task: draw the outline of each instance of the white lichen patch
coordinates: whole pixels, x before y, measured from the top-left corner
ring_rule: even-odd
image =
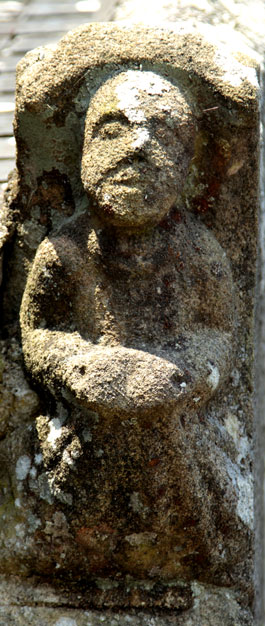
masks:
[[[55,497],[61,502],[65,504],[72,505],[73,499],[73,497],[71,493],[64,492],[55,482],[55,477],[51,475],[48,477],[48,481],[51,492],[51,494]]]
[[[236,490],[237,496],[237,503],[236,510],[239,517],[243,522],[245,524],[252,530],[254,522],[254,507],[253,484],[253,477],[250,473],[243,475],[237,465],[232,463],[230,459],[227,459],[227,470],[229,475]]]
[[[214,390],[218,387],[220,376],[219,370],[217,366],[215,366],[209,362],[208,361],[208,366],[210,370],[210,373],[207,378],[207,382],[210,387]]]
[[[126,85],[126,83],[121,84],[116,87],[116,94],[118,98],[118,105],[119,109],[125,113],[127,117],[130,122],[142,122],[146,120],[145,115],[143,111],[140,107],[139,98],[139,94],[137,89]]]
[[[92,435],[90,431],[91,430],[85,429],[82,431],[82,435],[84,442],[91,442],[92,440]]]
[[[74,460],[67,449],[63,451],[62,459],[67,465],[72,466],[74,465]]]
[[[37,470],[35,466],[34,466],[30,469],[29,473],[30,477],[34,479],[36,478],[37,474]]]
[[[245,436],[241,436],[238,443],[238,448],[237,463],[240,464],[246,458],[250,451],[249,449],[250,447],[248,438]]]
[[[5,240],[6,239],[8,234],[8,230],[6,226],[5,225],[1,225],[0,230],[0,243],[2,239],[4,242]]]
[[[38,489],[39,497],[44,500],[50,504],[54,503],[53,502],[53,496],[49,483],[48,479],[48,475],[44,472],[38,477],[37,485],[38,483]]]
[[[233,413],[229,412],[227,417],[224,422],[227,431],[233,439],[237,450],[237,455],[236,460],[239,465],[249,454],[250,450],[249,441],[247,437],[242,434],[242,427],[237,417]]]
[[[237,512],[242,521],[252,529],[253,529],[254,516],[253,495],[253,480],[250,474],[247,477],[239,476],[238,475],[237,482],[239,490],[239,497],[237,507]]]
[[[147,129],[145,128],[141,128],[141,127],[137,129],[136,134],[137,132],[137,137],[135,141],[133,142],[132,147],[135,148],[143,148],[148,141],[150,141],[150,135]]]
[[[256,68],[244,65],[236,59],[240,53],[254,61],[259,65],[261,60],[259,53],[252,47],[250,48],[243,39],[241,33],[237,33],[232,25],[226,24],[222,24],[213,26],[203,22],[196,24],[196,34],[200,33],[208,42],[213,44],[216,50],[214,60],[221,74],[220,80],[236,88],[240,87],[245,80],[252,85],[255,89],[259,89]],[[190,33],[192,27],[188,23],[184,24],[180,24],[176,23],[173,28],[175,32]],[[255,9],[251,8],[251,15],[255,14]]]
[[[257,89],[259,88],[256,70],[252,67],[248,67],[244,66],[237,61],[233,56],[228,54],[220,47],[216,53],[215,58],[215,62],[223,72],[222,81],[231,85],[236,88],[241,86],[241,85],[246,79],[251,85]]]
[[[125,536],[125,539],[131,546],[136,547],[143,545],[150,545],[154,544],[157,538],[157,534],[153,532],[144,532],[140,533],[135,533]]]
[[[19,481],[21,481],[25,480],[29,472],[31,465],[31,461],[30,457],[26,455],[22,455],[17,461],[16,466],[16,476]]]
[[[139,492],[133,492],[130,497],[130,503],[129,505],[135,513],[137,513],[141,514],[144,519],[146,516],[149,512],[149,507],[145,506],[141,501]]]
[[[37,394],[33,391],[30,388],[20,364],[16,361],[20,354],[20,350],[16,342],[13,342],[10,351],[10,360],[5,360],[3,407],[8,402],[12,402],[13,408],[12,412],[15,420],[15,415],[19,415],[23,419],[28,420],[38,408],[39,400]],[[13,418],[12,415],[10,415],[11,420],[12,422]]]
[[[30,512],[27,518],[27,521],[30,532],[35,532],[35,530],[41,526],[41,520],[35,515],[31,513]]]
[[[25,535],[25,528],[24,524],[18,523],[15,527],[16,535],[18,539],[24,539]]]
[[[36,465],[40,465],[41,464],[43,459],[43,455],[40,453],[36,453],[34,457],[34,461]]]
[[[147,71],[143,73],[130,70],[126,74],[126,79],[116,86],[116,93],[118,100],[118,109],[124,112],[130,122],[142,122],[146,120],[145,114],[141,107],[140,96],[140,92],[150,95],[161,95],[165,92],[170,91],[170,85],[164,79],[152,72]]]
[[[56,621],[55,626],[77,626],[77,624],[76,620],[68,617],[61,617]]]
[[[57,439],[61,437],[62,433],[62,427],[64,422],[64,418],[52,418],[49,423],[49,433],[47,438],[47,442],[50,443],[53,448],[55,448]]]
[[[225,425],[227,431],[233,439],[236,444],[238,443],[240,425],[238,420],[236,416],[230,412],[229,412],[227,417],[224,421]]]

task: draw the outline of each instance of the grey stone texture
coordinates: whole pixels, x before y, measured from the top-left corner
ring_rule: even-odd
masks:
[[[253,434],[253,318],[257,233],[259,120],[255,63],[245,56],[227,56],[225,49],[179,27],[157,28],[100,24],[82,27],[69,33],[57,46],[46,46],[26,55],[18,66],[15,129],[18,150],[17,171],[9,183],[0,232],[3,249],[3,336],[1,442],[1,543],[2,607],[5,623],[43,623],[65,626],[92,624],[208,625],[253,625],[253,536],[252,442]]]
[[[17,0],[9,1],[1,0],[0,5],[0,147],[0,200],[2,204],[2,197],[10,171],[15,167],[15,143],[12,139],[13,132],[12,121],[14,110],[15,72],[16,66],[21,57],[33,48],[50,43],[56,43],[65,33],[79,25],[89,22],[97,22],[111,20],[114,10],[115,0],[87,0],[79,2],[72,0],[54,0],[50,3],[39,0]],[[2,142],[3,137],[7,137],[10,141]]]
[[[206,36],[223,43],[231,50],[244,52],[250,49],[260,65],[261,101],[261,156],[260,179],[260,242],[259,272],[260,284],[257,294],[256,321],[256,349],[255,353],[256,375],[255,397],[256,409],[255,423],[256,433],[255,461],[256,467],[256,513],[255,517],[256,525],[256,581],[258,604],[256,619],[259,625],[263,626],[265,621],[265,533],[264,480],[265,476],[264,463],[265,434],[265,398],[264,389],[265,367],[265,303],[264,299],[265,255],[265,227],[264,223],[265,207],[265,166],[264,133],[265,108],[264,101],[264,66],[265,44],[264,36],[265,6],[263,0],[178,0],[171,2],[160,0],[154,1],[146,0],[143,8],[141,0],[119,0],[117,4],[114,19],[120,21],[127,21],[145,24],[181,21],[185,23],[189,29],[202,32]]]
[[[0,626],[40,626],[88,626],[128,626],[213,626],[218,623],[227,626],[247,626],[252,623],[252,615],[248,608],[243,608],[237,601],[236,595],[231,591],[193,584],[193,590],[194,606],[183,614],[175,611],[153,612],[141,610],[133,610],[119,611],[106,609],[102,612],[87,610],[78,610],[53,606],[34,606],[38,597],[36,590],[32,590],[32,596],[33,604],[21,606],[15,606],[11,603],[0,606]],[[59,600],[52,591],[46,588],[43,594],[40,593],[40,599],[47,597],[51,604]],[[16,583],[15,591],[17,595],[18,587]],[[10,599],[9,593],[4,599]],[[67,597],[64,604],[67,604]]]

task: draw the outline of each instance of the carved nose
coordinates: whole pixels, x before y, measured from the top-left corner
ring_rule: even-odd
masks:
[[[151,137],[148,129],[144,127],[138,127],[136,131],[136,136],[134,141],[133,142],[132,146],[135,150],[140,151],[144,149],[150,142]]]

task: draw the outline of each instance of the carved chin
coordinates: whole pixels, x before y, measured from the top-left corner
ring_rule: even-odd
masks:
[[[144,191],[136,187],[122,185],[120,186],[115,186],[115,190],[99,191],[95,194],[98,210],[101,218],[118,226],[126,228],[140,228],[146,226],[151,226],[157,224],[170,209],[174,200],[170,195],[159,202],[156,196],[152,192]]]

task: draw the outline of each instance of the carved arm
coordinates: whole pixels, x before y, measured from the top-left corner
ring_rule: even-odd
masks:
[[[21,308],[21,320],[22,338],[25,363],[34,379],[56,396],[63,396],[71,402],[75,401],[92,409],[106,408],[127,411],[172,406],[181,408],[186,402],[203,403],[211,396],[225,375],[230,353],[231,341],[230,333],[208,328],[195,332],[186,332],[183,336],[185,342],[176,349],[162,350],[151,346],[148,351],[125,347],[121,345],[105,345],[95,344],[90,340],[82,337],[74,322],[71,304],[74,296],[73,292],[83,269],[80,253],[74,244],[69,240],[54,244],[46,239],[40,246],[27,282]]]

